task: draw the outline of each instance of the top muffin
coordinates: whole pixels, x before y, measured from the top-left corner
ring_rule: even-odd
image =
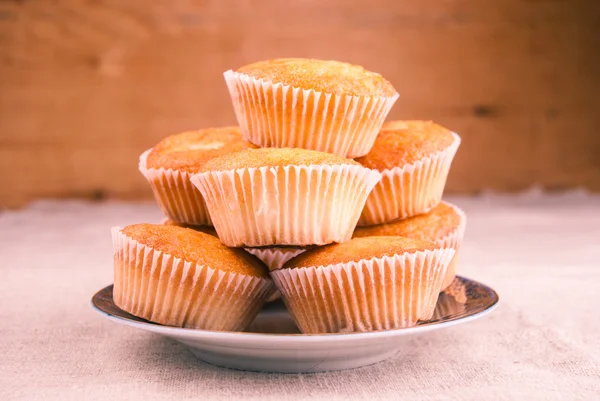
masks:
[[[360,165],[352,159],[347,159],[333,154],[305,149],[293,148],[262,148],[260,149],[249,149],[238,152],[225,155],[214,159],[207,163],[202,167],[201,172],[216,171],[225,171],[246,168],[295,166],[326,165]]]
[[[414,163],[437,152],[445,150],[453,144],[456,139],[455,135],[449,130],[430,121],[392,121],[384,124],[370,152],[366,155],[355,160],[366,167],[379,170],[383,170]]]
[[[360,96],[393,96],[397,93],[392,85],[379,74],[367,70],[360,66],[337,61],[328,61],[313,59],[291,58],[285,58],[257,62],[240,68],[236,71],[254,78],[304,89],[327,93]]]
[[[147,168],[163,168],[195,173],[207,162],[219,156],[230,153],[257,147],[246,140],[242,137],[239,127],[233,127],[211,128],[186,132],[166,137],[150,150],[145,163]]]

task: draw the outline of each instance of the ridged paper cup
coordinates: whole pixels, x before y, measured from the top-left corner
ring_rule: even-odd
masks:
[[[268,267],[269,271],[280,269],[286,262],[299,255],[308,249],[304,247],[264,247],[262,248],[245,248],[245,251],[257,257]]]
[[[286,268],[273,271],[271,275],[285,302],[291,315],[303,333],[326,333],[361,332],[402,328],[413,326],[420,320],[428,320],[432,317],[445,271],[455,252],[453,249],[435,249],[378,258],[318,267]]]
[[[438,245],[445,248],[451,248],[455,250],[455,253],[446,271],[446,273],[442,283],[441,289],[442,291],[449,287],[456,275],[460,248],[464,235],[466,227],[466,214],[459,208],[452,204],[446,202],[460,217],[460,222],[457,228],[447,235],[434,242]]]
[[[262,80],[245,74],[229,70],[224,75],[232,100],[239,125],[245,138],[256,145],[263,147],[286,147],[310,149],[336,154],[343,157],[352,158],[363,156],[369,152],[386,117],[398,97],[397,93],[391,97],[379,96],[359,96],[325,93]]]
[[[454,141],[449,147],[441,151],[437,152],[414,163],[381,171],[382,176],[381,180],[373,189],[368,198],[358,223],[361,226],[380,224],[421,214],[426,213],[440,203],[452,161],[460,144],[460,137],[453,133]]]
[[[324,165],[245,168],[226,171],[209,171],[192,176],[191,181],[200,191],[205,199],[215,228],[223,244],[233,247],[254,247],[274,245],[320,245],[336,242],[343,242],[350,239],[368,195],[381,176],[378,172],[355,164],[339,165]]]
[[[148,155],[151,150],[147,150],[140,156],[139,169],[149,183],[151,187],[156,200],[165,215],[174,222],[199,226],[212,224],[210,218],[205,202],[201,194],[194,185],[191,184],[190,179],[191,174],[187,172],[162,168],[148,168],[146,163]]]
[[[150,321],[165,325],[198,329],[222,331],[243,331],[256,316],[268,297],[272,295],[274,289],[271,281],[265,278],[249,276],[233,272],[226,272],[183,260],[166,253],[155,250],[128,237],[116,226],[112,231],[114,251],[114,282],[113,297],[116,305],[127,312]]]
[[[247,252],[257,257],[268,267],[269,271],[280,269],[286,262],[306,251],[308,248],[300,247],[265,247],[263,248],[244,248]],[[276,291],[266,302],[272,302],[282,297],[279,291]]]

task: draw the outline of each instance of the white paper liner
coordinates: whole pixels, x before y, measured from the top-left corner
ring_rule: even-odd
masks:
[[[244,246],[249,247],[276,245],[320,245],[349,240],[355,227],[369,192],[379,180],[380,174],[376,171],[357,165],[313,165],[309,166],[296,166],[245,168],[227,171],[212,171],[193,175],[191,181],[198,188],[206,201],[214,226],[223,244],[234,247]]]
[[[417,252],[325,266],[274,270],[271,275],[285,302],[290,313],[303,333],[321,333],[360,332],[408,327],[415,325],[418,320],[426,320],[432,317],[443,277],[455,251],[449,248]]]
[[[271,271],[279,269],[288,261],[306,251],[309,248],[301,247],[268,247],[266,248],[245,248],[246,251],[260,259],[268,268]],[[266,302],[272,302],[282,297],[279,291],[276,291]]]
[[[325,93],[312,90],[307,90],[279,83],[274,83],[229,70],[224,75],[232,100],[237,119],[244,137],[251,142],[262,147],[290,147],[310,149],[332,153],[349,158],[361,157],[369,152],[386,117],[399,95],[397,93],[390,97],[378,96],[356,96]]]
[[[115,304],[126,312],[153,322],[171,326],[220,331],[242,331],[254,319],[268,297],[272,295],[274,289],[271,281],[263,278],[222,271],[183,260],[166,253],[153,249],[126,236],[119,227],[113,227],[112,232],[114,252],[114,283],[113,296]]]
[[[309,248],[301,247],[268,247],[266,248],[245,248],[245,251],[259,258],[268,268],[271,271],[279,269],[288,261],[306,251]]]
[[[199,226],[212,224],[210,218],[205,202],[201,194],[190,182],[190,178],[191,174],[183,171],[161,168],[147,168],[146,160],[151,150],[150,148],[140,156],[139,167],[140,171],[148,181],[153,191],[156,200],[165,215],[171,220],[180,223]]]
[[[464,236],[467,221],[466,214],[458,207],[448,202],[443,202],[452,208],[460,217],[460,222],[456,229],[447,235],[435,241],[436,245],[446,248],[451,248],[455,250],[455,254],[447,269],[441,288],[441,292],[448,287],[453,281],[456,275],[460,246]]]
[[[453,133],[455,140],[447,149],[437,152],[414,163],[381,171],[382,179],[373,189],[368,198],[358,223],[359,226],[380,224],[421,214],[426,213],[439,204],[442,198],[446,181],[452,161],[461,142],[460,138],[457,134]]]

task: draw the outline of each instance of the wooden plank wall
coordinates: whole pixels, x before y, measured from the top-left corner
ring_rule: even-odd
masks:
[[[232,124],[235,120],[221,72],[253,61],[284,56],[311,57],[349,61],[383,73],[402,94],[390,117],[433,119],[459,132],[464,139],[448,183],[448,192],[476,193],[483,190],[520,191],[537,184],[553,191],[578,186],[600,191],[600,0],[395,0],[279,1],[71,0],[4,0],[0,2],[0,203],[14,208],[38,197],[135,198],[150,196],[147,186],[137,170],[137,156],[165,135],[190,128]]]

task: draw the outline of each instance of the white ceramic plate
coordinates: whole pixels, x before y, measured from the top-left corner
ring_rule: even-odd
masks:
[[[114,304],[112,296],[112,285],[101,290],[92,297],[92,307],[112,321],[169,337],[187,346],[194,355],[206,362],[223,367],[245,370],[269,372],[315,372],[355,368],[383,361],[401,351],[411,336],[469,321],[489,313],[498,302],[498,295],[494,290],[473,280],[457,277],[449,289],[440,294],[433,319],[410,328],[362,333],[304,335],[300,333],[281,301],[276,301],[265,306],[247,332],[224,332],[186,329],[155,324],[128,314]]]

